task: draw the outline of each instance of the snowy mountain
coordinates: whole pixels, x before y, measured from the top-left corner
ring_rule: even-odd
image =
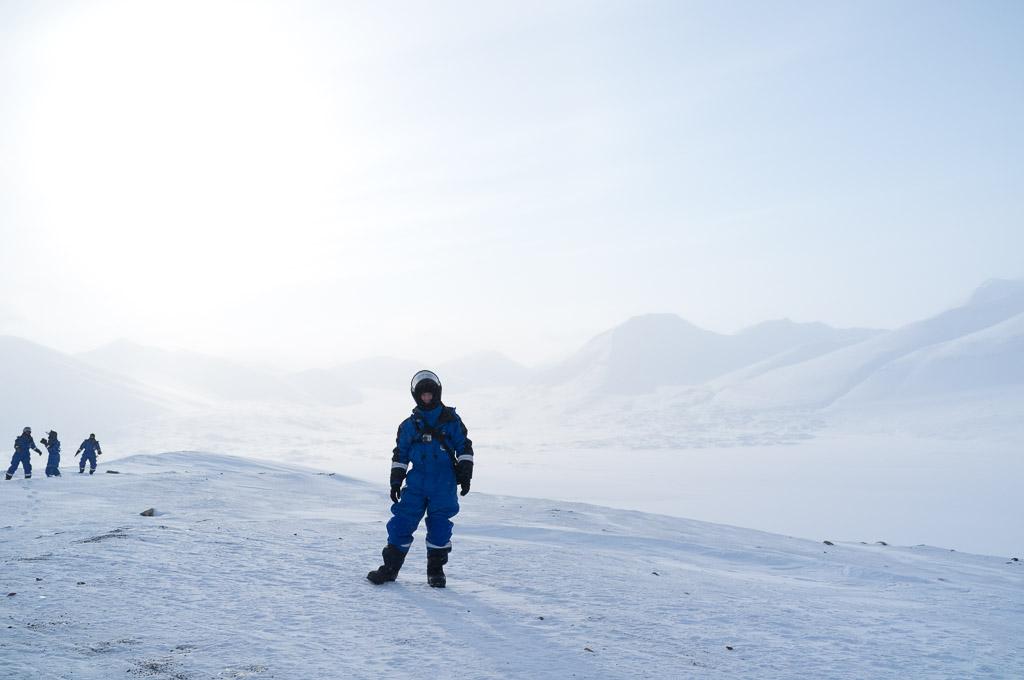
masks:
[[[455,360],[441,363],[436,369],[442,377],[446,387],[455,390],[471,390],[483,388],[519,386],[528,382],[532,374],[528,368],[497,352],[481,352]]]
[[[251,401],[274,402],[303,400],[305,396],[301,391],[280,377],[266,371],[229,360],[186,351],[169,351],[121,340],[78,355],[80,359],[106,371],[130,378],[167,391],[191,398],[199,398],[211,401]]]
[[[883,545],[871,537],[798,539],[714,524],[579,504],[472,493],[462,501],[445,590],[426,586],[422,528],[397,582],[373,587],[363,576],[379,563],[389,502],[384,489],[338,475],[208,454],[174,453],[100,463],[121,474],[9,482],[0,488],[3,633],[0,644],[4,678],[40,678],[368,678],[677,678],[1004,678],[1024,676],[1024,659],[1017,651],[1024,634],[1024,569],[1020,562],[923,546]],[[156,517],[138,515],[153,506]]]
[[[841,402],[932,397],[942,392],[946,394],[1024,386],[1024,312],[984,329],[944,342],[924,347],[890,362],[876,371],[842,398]]]
[[[803,357],[861,341],[878,333],[868,329],[837,329],[818,323],[800,324],[787,319],[762,323],[733,335],[726,335],[704,330],[672,314],[651,314],[636,317],[596,337],[563,363],[544,372],[542,382],[550,385],[571,384],[584,391],[603,390],[611,393],[630,394],[645,393],[664,386],[697,385],[783,353],[808,348]]]
[[[780,352],[769,357],[713,379],[706,384],[715,391],[746,381],[773,370],[802,363],[858,343],[883,332],[864,329],[837,329],[837,333],[831,337],[814,340]]]
[[[462,392],[483,388],[520,385],[529,380],[530,370],[498,352],[481,352],[430,367],[423,362],[386,357],[376,357],[348,363],[329,369],[312,369],[293,374],[287,378],[294,386],[325,404],[335,406],[346,406],[362,401],[365,390],[408,390],[408,382],[416,371],[426,368],[438,371],[447,389]]]
[[[325,369],[312,369],[292,374],[288,378],[290,383],[328,405],[343,406],[356,403],[362,399],[361,392],[370,389],[408,389],[408,382],[416,371],[424,368],[419,362],[389,357],[372,357]]]
[[[979,288],[965,304],[932,317],[804,361],[790,363],[755,373],[748,380],[734,381],[715,396],[719,404],[749,408],[792,406],[819,408],[828,406],[856,391],[859,399],[930,393],[959,390],[967,386],[981,388],[1020,384],[1018,324],[1013,318],[1024,313],[1024,281],[992,281]]]
[[[322,404],[334,407],[348,406],[357,403],[361,400],[361,395],[359,390],[351,385],[345,378],[330,370],[324,369],[310,369],[286,376],[288,383],[296,389]]]
[[[103,371],[75,358],[25,340],[0,336],[0,432],[13,440],[26,425],[34,428],[37,440],[50,428],[61,433],[66,443],[83,438],[91,431],[103,432],[115,427],[123,427],[164,413],[173,405],[171,399],[134,381]]]

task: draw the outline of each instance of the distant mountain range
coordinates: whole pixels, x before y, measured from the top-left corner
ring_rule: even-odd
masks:
[[[170,393],[190,398],[217,401],[291,401],[303,399],[307,396],[288,380],[271,372],[226,359],[185,351],[169,351],[120,340],[78,355],[78,359],[110,373],[120,375]]]
[[[1011,385],[1024,385],[1024,325],[1019,316],[1024,313],[1024,280],[994,280],[980,287],[965,304],[937,315],[820,355],[766,370],[724,387],[715,395],[718,403],[749,407],[787,405],[807,407],[825,407],[834,403],[886,399],[896,400],[956,391],[1001,388]]]
[[[787,319],[762,323],[733,335],[725,335],[701,329],[673,314],[653,314],[636,317],[596,337],[563,363],[542,373],[539,380],[547,385],[573,383],[582,389],[631,394],[650,392],[658,387],[697,385],[780,355],[797,352],[796,357],[805,359],[880,335],[882,331],[867,329],[837,329],[818,323],[795,323]]]
[[[48,419],[88,428],[113,412],[121,422],[156,415],[182,404],[241,402],[281,402],[344,406],[360,402],[368,390],[405,389],[410,376],[420,368],[433,368],[443,377],[449,395],[486,388],[523,387],[569,395],[642,395],[656,390],[701,387],[718,406],[742,409],[792,407],[816,409],[834,405],[921,398],[1024,386],[1024,280],[993,280],[980,287],[964,304],[932,317],[889,331],[862,328],[840,329],[817,323],[797,323],[784,319],[759,324],[732,335],[704,330],[671,313],[637,316],[593,338],[565,360],[543,369],[530,369],[498,353],[482,353],[434,366],[407,359],[375,357],[328,368],[281,374],[225,359],[188,352],[173,352],[121,341],[73,357],[18,338],[0,337],[0,425],[13,432],[29,422],[39,426]]]
[[[90,432],[102,433],[113,427],[130,427],[141,421],[166,412],[175,401],[168,395],[118,374],[102,370],[79,359],[18,338],[0,336],[0,435],[10,436],[11,442],[24,426],[33,427],[37,442],[51,428],[57,430],[66,447],[72,444],[76,447]]]

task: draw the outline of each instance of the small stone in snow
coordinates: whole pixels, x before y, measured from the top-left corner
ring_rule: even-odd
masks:
[[[78,584],[76,585],[85,585],[86,583],[87,582],[80,581],[76,583]]]
[[[885,546],[889,545],[884,541],[877,541],[876,544],[884,546]]]
[[[733,651],[734,648],[732,646],[728,646],[727,644],[726,648],[727,650],[732,651]]]
[[[584,650],[589,652],[594,653],[594,650],[589,647],[584,647]]]
[[[7,597],[11,597],[16,595],[16,592],[9,592],[7,595]]]
[[[652,575],[660,576],[661,575],[657,572],[655,571],[651,571]]]
[[[150,517],[155,516],[156,510],[155,512],[155,508],[148,508],[140,513],[141,516]]]
[[[115,470],[106,470],[106,473],[109,474],[119,474],[119,472]]]
[[[834,543],[828,540],[826,540],[822,542],[825,543],[823,544],[830,546],[834,546]]]
[[[42,581],[43,579],[39,577],[36,577],[35,579],[38,583],[38,581]]]
[[[1019,558],[1015,557],[1010,559],[1012,560],[1010,561],[1015,562],[1019,562]]]
[[[538,619],[540,620],[544,620],[544,616],[539,616]]]

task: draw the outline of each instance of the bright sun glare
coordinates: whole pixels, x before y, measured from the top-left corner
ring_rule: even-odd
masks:
[[[336,208],[331,207],[331,183],[339,181],[353,149],[341,140],[339,114],[304,55],[270,11],[246,2],[244,13],[222,3],[194,3],[185,12],[179,3],[126,3],[86,6],[55,24],[33,53],[48,76],[33,93],[29,146],[34,150],[28,180],[33,190],[37,237],[73,262],[97,264],[87,285],[99,288],[92,292],[123,302],[159,301],[162,309],[178,304],[198,308],[218,304],[206,293],[215,286],[222,297],[250,297],[302,276],[311,260],[330,257],[341,245]]]

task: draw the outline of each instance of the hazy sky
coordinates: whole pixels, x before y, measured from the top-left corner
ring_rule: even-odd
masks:
[[[988,277],[1024,275],[1024,3],[1016,2],[381,2],[0,2],[0,330],[67,350],[85,349],[114,338],[308,366],[381,353],[438,361],[489,347],[528,363],[560,354],[633,314],[672,311],[706,328],[728,332],[762,320],[786,316],[841,325],[895,326],[947,308]]]

